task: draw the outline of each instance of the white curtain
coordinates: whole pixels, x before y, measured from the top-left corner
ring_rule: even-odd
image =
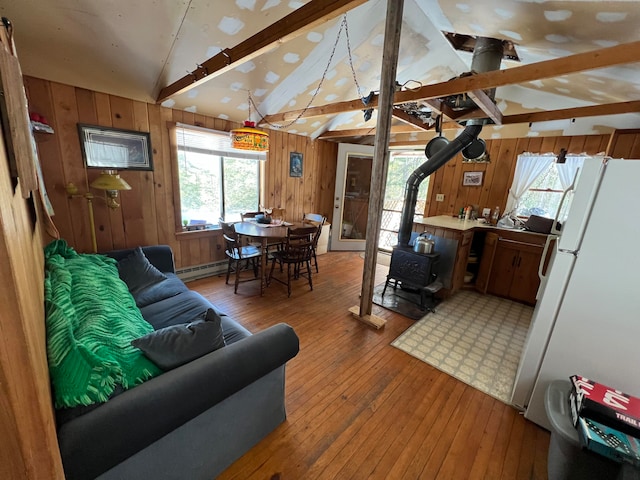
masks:
[[[556,169],[557,167],[560,182],[563,190],[566,190],[571,184],[578,170],[583,164],[585,156],[566,156],[565,163],[561,164],[556,164]]]
[[[554,162],[556,158],[556,154],[542,154],[522,153],[518,157],[512,185],[509,191],[505,213],[513,212],[517,209],[520,198],[525,194],[536,178]]]

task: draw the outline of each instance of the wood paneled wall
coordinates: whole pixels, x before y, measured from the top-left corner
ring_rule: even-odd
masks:
[[[594,154],[607,151],[607,147],[610,141],[610,135],[592,135],[588,136],[552,137],[532,137],[528,138],[488,140],[486,141],[491,163],[464,163],[460,153],[432,175],[429,186],[424,216],[453,215],[466,205],[478,205],[479,213],[484,208],[494,209],[497,205],[503,213],[507,201],[508,191],[513,180],[517,156],[523,152],[544,153],[553,152],[557,154],[563,147],[570,153],[583,153]],[[462,186],[463,171],[479,171],[484,172],[482,186]],[[436,194],[444,194],[444,202],[436,202]],[[629,150],[621,146],[617,153],[619,157],[622,149]],[[633,142],[625,141],[625,145]]]
[[[55,131],[53,135],[37,134],[37,142],[47,191],[55,211],[54,221],[63,239],[80,252],[91,252],[91,241],[87,201],[82,198],[68,198],[64,185],[72,181],[84,194],[100,171],[84,169],[77,127],[78,123],[150,132],[153,152],[153,171],[120,171],[121,176],[132,186],[132,190],[120,193],[121,208],[110,210],[99,197],[93,201],[98,251],[152,244],[169,244],[173,249],[178,267],[207,264],[224,258],[221,235],[217,232],[192,232],[175,234],[180,220],[175,218],[175,174],[171,152],[168,123],[177,122],[225,131],[240,126],[236,123],[212,117],[168,108],[26,76],[25,81],[30,110],[44,116]],[[332,216],[336,166],[337,144],[272,130],[270,134],[270,149],[265,167],[264,206],[286,208],[288,221],[300,219],[303,213],[312,212]],[[303,178],[289,178],[289,154],[293,151],[303,153]]]
[[[44,256],[42,246],[42,223],[40,219],[41,204],[36,191],[24,200],[20,186],[11,175],[8,162],[7,147],[0,135],[0,304],[2,309],[0,322],[0,479],[64,479],[57,442],[51,398],[46,349],[44,314]],[[14,89],[4,84],[3,95],[24,102],[23,88]],[[19,145],[13,143],[14,151],[19,152],[31,148],[31,144]]]
[[[616,130],[612,135],[607,150],[607,154],[613,158],[640,159],[640,129],[627,129],[623,130]]]
[[[79,123],[150,132],[153,152],[154,171],[120,171],[121,175],[132,187],[131,191],[121,192],[121,208],[111,210],[98,198],[93,201],[98,249],[102,251],[148,244],[168,244],[174,249],[177,267],[207,264],[224,258],[222,240],[218,232],[202,232],[176,233],[179,219],[175,218],[175,175],[167,123],[177,122],[228,131],[239,124],[213,117],[181,111],[26,76],[25,81],[30,110],[45,116],[55,131],[54,135],[37,134],[38,146],[46,187],[56,213],[54,219],[63,239],[79,251],[91,252],[91,242],[87,201],[81,198],[68,198],[64,186],[71,181],[84,193],[99,171],[84,169],[77,129]],[[613,156],[631,158],[640,157],[640,137],[635,130],[615,140],[609,135],[562,137],[536,137],[517,139],[487,140],[487,146],[492,162],[488,164],[463,163],[460,154],[432,175],[425,212],[427,216],[455,214],[463,205],[472,204],[493,209],[497,205],[503,212],[512,179],[517,155],[523,152],[558,152],[564,147],[571,153],[602,153],[609,147]],[[264,190],[264,206],[286,208],[288,220],[298,220],[306,212],[323,213],[333,223],[333,197],[335,184],[337,144],[286,133],[279,130],[270,130],[270,149],[265,167]],[[295,178],[289,177],[289,156],[291,152],[303,153],[303,177]],[[463,171],[484,171],[483,185],[479,187],[462,187]],[[444,202],[436,202],[434,196],[439,193],[445,194]]]

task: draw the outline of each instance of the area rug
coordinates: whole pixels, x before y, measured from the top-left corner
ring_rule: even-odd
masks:
[[[459,291],[455,295],[441,303],[435,313],[431,313],[418,321],[390,344],[395,347],[477,389],[505,403],[509,404],[519,361],[534,308],[516,302],[470,291]]]

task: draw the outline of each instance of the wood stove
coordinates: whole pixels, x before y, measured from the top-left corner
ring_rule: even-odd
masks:
[[[436,287],[435,283],[437,276],[437,267],[439,260],[440,254],[436,252],[429,254],[414,252],[411,247],[398,245],[393,248],[389,271],[382,294],[383,297],[387,287],[393,282],[393,289],[397,288],[399,281],[403,289],[418,291],[420,294],[420,305],[424,310],[425,306],[425,297],[427,293],[435,293],[439,288],[429,288],[430,286]],[[441,283],[437,282],[441,288]]]

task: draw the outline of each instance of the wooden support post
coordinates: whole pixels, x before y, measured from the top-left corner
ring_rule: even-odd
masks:
[[[393,104],[402,21],[404,0],[387,0],[387,6],[380,93],[378,105],[378,116],[371,178],[367,233],[366,238],[362,288],[360,299],[360,304],[357,314],[359,319],[378,328],[384,325],[384,320],[376,316],[372,322],[372,304],[381,216],[385,191],[389,156],[388,149],[393,109]]]

